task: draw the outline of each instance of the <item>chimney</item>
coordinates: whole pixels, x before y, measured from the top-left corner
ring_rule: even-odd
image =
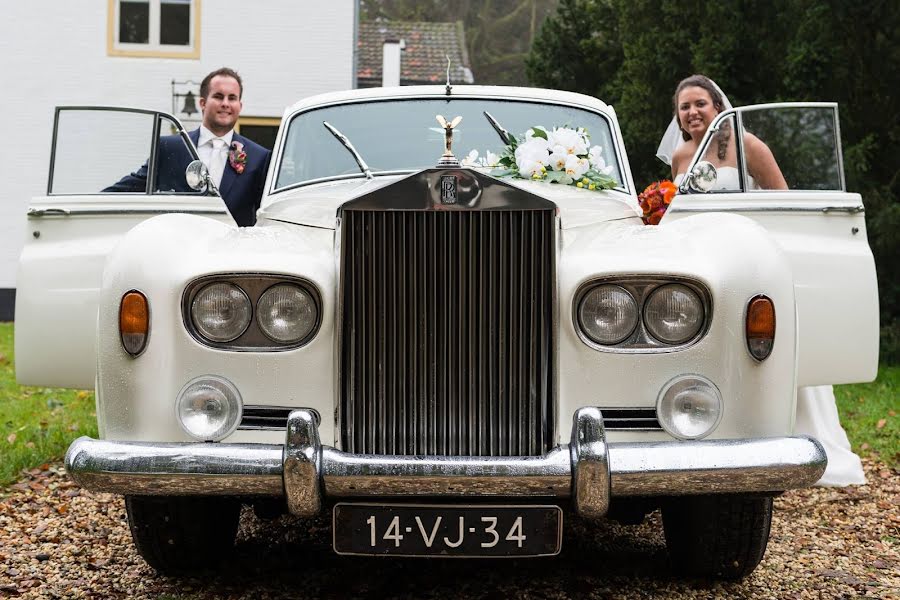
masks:
[[[403,40],[393,39],[386,39],[383,44],[382,87],[393,87],[400,86],[401,60],[401,51],[405,48],[405,44]]]

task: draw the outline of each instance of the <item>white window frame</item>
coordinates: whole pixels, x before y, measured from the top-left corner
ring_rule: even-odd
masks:
[[[180,58],[191,59],[200,59],[200,30],[201,0],[190,0],[189,45],[165,45],[159,43],[162,0],[147,0],[149,7],[149,42],[145,44],[127,43],[119,43],[120,7],[121,0],[108,0],[108,56]]]

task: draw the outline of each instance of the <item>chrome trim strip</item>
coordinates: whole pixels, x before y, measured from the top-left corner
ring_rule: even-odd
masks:
[[[841,191],[846,192],[846,177],[844,169],[843,152],[842,146],[839,113],[839,108],[837,103],[833,103],[834,132],[835,136],[835,140],[838,162],[838,167],[841,183]]]
[[[226,209],[203,208],[189,209],[90,209],[67,208],[49,207],[47,208],[29,208],[27,212],[28,217],[72,216],[81,215],[89,215],[93,216],[104,215],[150,215],[173,214],[228,214]],[[146,194],[138,194],[142,197],[146,197]],[[56,194],[57,197],[61,195]]]
[[[574,498],[575,509],[587,516],[604,515],[610,497],[671,496],[718,493],[769,493],[813,485],[821,476],[828,461],[821,443],[806,436],[747,439],[605,444],[599,409],[588,407],[576,412],[573,444],[559,446],[540,457],[477,457],[353,455],[320,445],[315,417],[310,410],[292,411],[286,445],[256,444],[122,442],[80,438],[71,444],[64,461],[72,479],[84,489],[122,494],[161,495],[223,495],[285,497],[290,509],[301,516],[320,513],[324,495],[349,497],[430,496],[457,497],[485,496]]]
[[[774,213],[820,213],[824,214],[845,212],[854,215],[865,213],[867,209],[861,204],[854,206],[824,206],[820,207],[798,206],[780,206],[776,207],[756,206],[741,206],[737,204],[726,205],[710,205],[686,207],[682,206],[672,208],[672,213],[706,213],[721,210],[731,212]]]
[[[739,165],[739,187],[741,191],[749,191],[749,172],[747,164],[744,141],[744,136],[738,134],[744,132],[743,117],[741,112],[735,112],[734,129],[732,133],[735,137],[737,154]]]
[[[808,207],[797,206],[787,207],[745,206],[735,203],[729,204],[704,204],[704,206],[697,206],[687,207],[683,206],[671,207],[671,213],[704,213],[716,211],[743,212],[786,213],[821,213],[825,214],[845,212],[851,214],[860,214],[865,213],[864,205],[842,206]]]

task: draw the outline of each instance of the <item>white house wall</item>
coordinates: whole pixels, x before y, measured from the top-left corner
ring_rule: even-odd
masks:
[[[109,5],[108,0],[33,0],[29,2],[4,3],[0,29],[0,74],[4,105],[0,157],[0,290],[14,288],[16,265],[22,246],[29,198],[46,193],[54,107],[58,105],[129,105],[172,112],[171,80],[199,80],[210,71],[225,65],[241,73],[245,86],[243,116],[280,118],[285,107],[308,95],[353,87],[356,0],[268,0],[260,3],[241,0],[201,0],[200,59],[113,57],[107,55],[107,24]]]

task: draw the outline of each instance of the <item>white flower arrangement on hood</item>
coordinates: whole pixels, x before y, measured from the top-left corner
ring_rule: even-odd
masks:
[[[602,146],[591,146],[588,132],[582,128],[556,127],[550,130],[540,126],[535,126],[526,131],[524,135],[514,139],[504,148],[496,162],[487,161],[496,166],[491,175],[501,177],[508,176],[571,185],[592,190],[601,190],[615,187],[619,184],[612,175],[614,167],[606,164],[602,154]],[[477,151],[471,151],[463,162],[475,164],[478,155]]]

